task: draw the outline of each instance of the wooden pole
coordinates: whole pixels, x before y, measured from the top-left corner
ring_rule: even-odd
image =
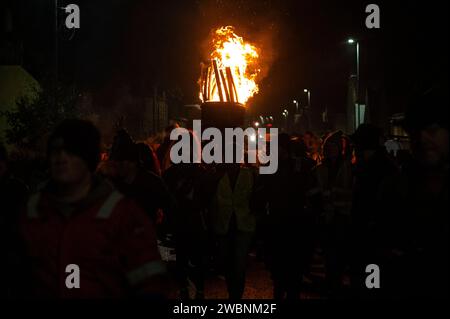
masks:
[[[230,73],[231,77],[230,78],[232,83],[233,91],[234,89],[234,94],[235,102],[239,102],[239,99],[236,86],[234,80],[234,79],[231,73],[231,69],[230,68]]]
[[[206,81],[205,86],[206,96],[206,100],[209,100],[210,98],[210,86],[211,70],[211,66],[210,64],[207,68]]]
[[[230,102],[234,102],[236,101],[235,96],[235,89],[233,81],[233,79],[230,67],[226,67],[226,75],[228,83],[229,93],[230,98]]]
[[[213,64],[215,76],[216,81],[216,85],[218,90],[220,101],[220,102],[224,102],[224,98],[221,85],[221,81],[220,78],[221,78],[218,67],[217,60],[215,59],[213,59]]]
[[[223,70],[220,70],[221,80],[223,84],[225,96],[227,100],[227,101],[231,102],[231,100],[229,90],[228,86]]]
[[[202,64],[201,84],[202,94],[203,102],[205,102],[207,98],[206,93],[206,81],[207,73],[208,69],[206,68],[204,64]]]

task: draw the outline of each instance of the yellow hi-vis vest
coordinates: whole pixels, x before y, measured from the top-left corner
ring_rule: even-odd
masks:
[[[250,199],[254,182],[254,176],[252,170],[248,168],[241,168],[239,172],[234,190],[233,190],[227,173],[220,180],[213,200],[212,219],[212,228],[216,234],[223,235],[228,233],[233,212],[235,215],[238,231],[249,232],[254,232],[256,227],[256,220],[250,209]]]

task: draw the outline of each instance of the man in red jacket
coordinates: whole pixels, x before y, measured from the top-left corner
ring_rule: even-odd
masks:
[[[98,163],[100,151],[100,133],[91,123],[80,120],[65,120],[51,135],[48,145],[48,157],[50,165],[50,180],[41,191],[31,196],[21,220],[21,231],[25,241],[33,272],[32,295],[45,298],[90,298],[144,296],[162,296],[161,286],[165,271],[165,264],[160,260],[154,229],[150,219],[132,200],[125,197],[117,191],[108,183],[93,174]]]

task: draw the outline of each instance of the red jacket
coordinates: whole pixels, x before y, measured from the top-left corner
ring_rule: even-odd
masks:
[[[165,272],[165,265],[160,258],[154,229],[150,218],[132,201],[122,195],[105,182],[98,182],[87,198],[73,207],[61,207],[52,195],[51,191],[47,189],[34,195],[29,199],[26,211],[21,218],[21,231],[25,240],[32,267],[35,282],[31,284],[35,297],[80,298],[117,297],[127,296],[138,288],[145,290],[146,281],[153,276]],[[67,288],[65,283],[68,275],[65,268],[70,264],[77,264],[80,270],[80,288]],[[62,213],[67,210],[71,211],[69,216]]]

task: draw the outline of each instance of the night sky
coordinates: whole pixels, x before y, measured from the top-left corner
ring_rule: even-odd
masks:
[[[266,75],[260,86],[260,94],[249,103],[254,112],[278,115],[294,98],[304,100],[303,88],[310,88],[312,92],[312,107],[321,112],[326,107],[332,112],[343,112],[345,108],[348,78],[355,68],[355,47],[345,43],[349,35],[361,40],[361,70],[362,84],[380,92],[392,113],[402,110],[404,103],[412,93],[420,91],[434,83],[448,80],[448,5],[441,1],[375,1],[381,8],[381,30],[365,29],[365,7],[369,2],[352,0],[348,1],[277,1],[273,0],[229,1],[208,0],[204,1],[92,0],[58,0],[60,8],[70,3],[79,4],[81,11],[81,30],[67,33],[61,25],[58,38],[58,79],[65,82],[74,82],[82,88],[95,92],[104,101],[108,101],[119,86],[128,85],[135,94],[144,95],[155,85],[181,97],[179,103],[189,104],[197,101],[199,65],[205,55],[204,42],[212,28],[224,25],[235,25],[237,33],[262,48]],[[10,5],[14,11],[16,37],[24,43],[24,66],[39,80],[51,74],[55,65],[54,42],[54,0],[6,0],[3,5]],[[67,15],[60,9],[60,26]]]

